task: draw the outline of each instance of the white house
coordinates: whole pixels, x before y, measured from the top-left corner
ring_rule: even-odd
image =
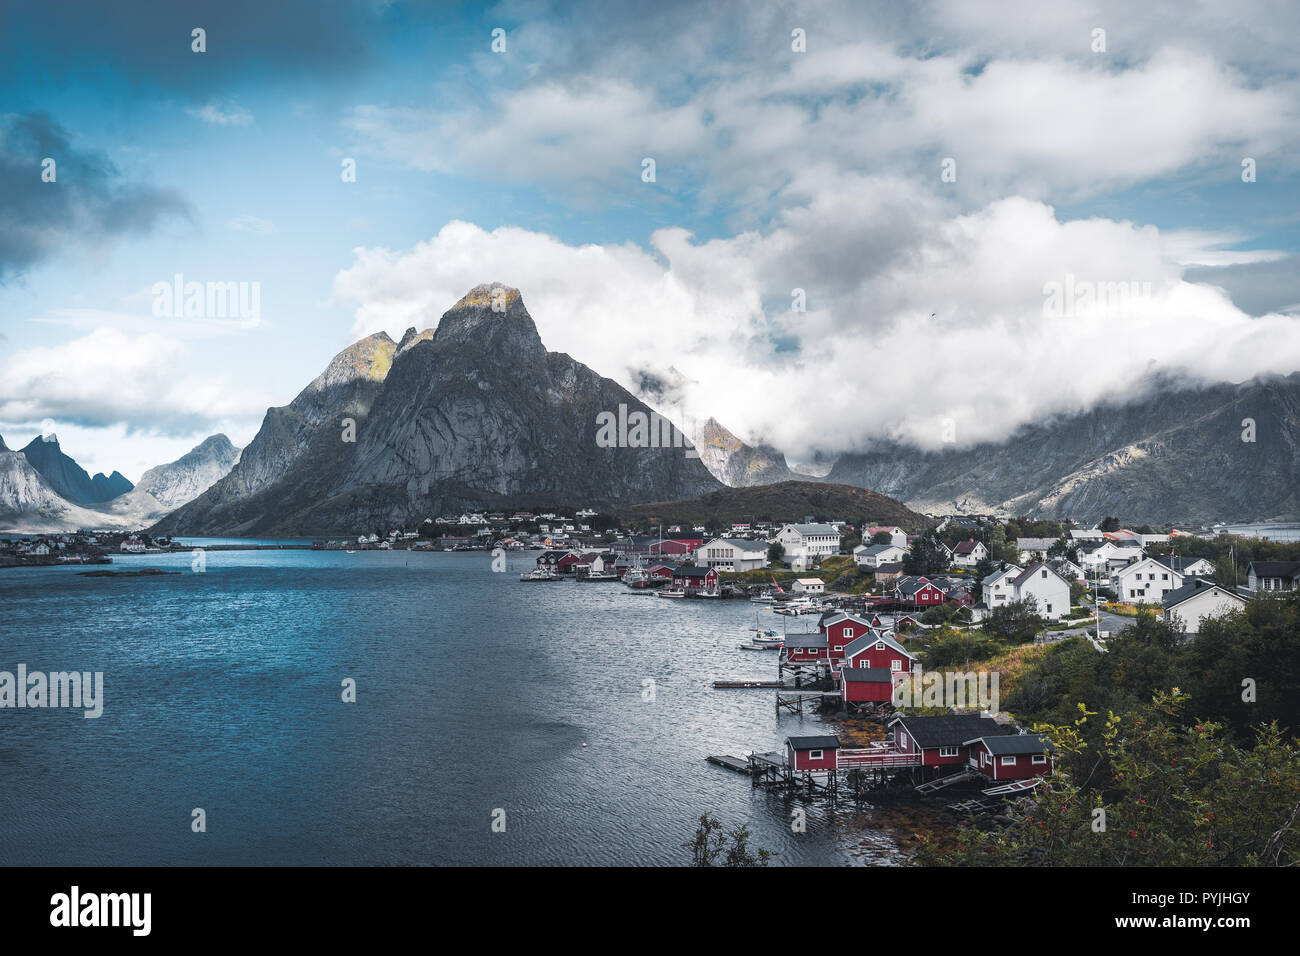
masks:
[[[1130,601],[1142,603],[1155,603],[1162,600],[1167,594],[1180,588],[1184,583],[1185,576],[1154,558],[1144,558],[1115,570],[1110,577],[1110,587],[1122,601]]]
[[[1143,550],[1135,543],[1123,543],[1107,540],[1097,544],[1080,547],[1080,563],[1089,574],[1104,572],[1108,570],[1121,567],[1143,556]]]
[[[1245,599],[1210,581],[1198,578],[1191,578],[1186,585],[1166,595],[1162,602],[1162,620],[1177,624],[1184,633],[1197,634],[1207,618],[1221,615],[1245,607]]]
[[[820,594],[825,592],[825,583],[819,578],[799,578],[794,581],[790,589],[795,593],[808,594]]]
[[[1044,562],[1036,562],[1010,582],[1015,594],[1015,600],[1031,600],[1036,603],[1038,612],[1042,616],[1050,620],[1059,620],[1068,616],[1070,609],[1070,582],[1063,577]]]
[[[130,537],[123,540],[120,546],[121,552],[136,553],[141,553],[146,551],[146,545],[140,538]]]
[[[993,572],[982,580],[982,602],[991,609],[1008,603],[1015,600],[1015,590],[1010,584],[1024,572],[1021,568],[1013,565],[1007,565],[1001,570]]]
[[[889,543],[903,548],[907,547],[907,533],[897,526],[870,526],[862,530],[862,539],[864,544],[870,544],[876,534],[885,533],[889,535]]]
[[[1261,591],[1266,592],[1295,590],[1300,587],[1300,561],[1256,561],[1249,564],[1247,572],[1249,589],[1253,592]]]
[[[973,568],[982,560],[988,556],[988,550],[982,542],[976,541],[972,538],[957,544],[952,551],[952,564],[956,567]]]
[[[860,545],[854,549],[853,558],[855,565],[862,567],[876,568],[883,564],[901,562],[908,552],[906,548],[893,544],[880,544],[876,545]]]
[[[767,541],[738,538],[716,538],[700,546],[696,552],[696,563],[701,566],[716,568],[721,571],[743,572],[767,567],[767,554],[769,546]]]
[[[1053,538],[1027,538],[1016,538],[1016,546],[1021,563],[1033,560],[1046,560],[1050,549],[1057,544],[1059,539]]]
[[[1166,555],[1151,555],[1155,560],[1177,572],[1183,575],[1184,579],[1191,577],[1212,577],[1216,570],[1214,564],[1207,559],[1203,558],[1196,559],[1179,555],[1170,554]]]
[[[781,544],[784,550],[784,558],[794,569],[805,568],[820,561],[824,557],[837,554],[840,546],[840,531],[831,524],[804,523],[802,524],[787,524],[782,527],[773,540]]]

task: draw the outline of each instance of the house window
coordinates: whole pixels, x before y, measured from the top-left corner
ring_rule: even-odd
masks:
[[[894,659],[891,663],[891,670],[898,671],[902,669],[903,662],[898,659]]]
[[[1050,603],[1046,605],[1046,613],[1051,614],[1052,612],[1052,606]]]
[[[1036,765],[1045,764],[1047,763],[1047,759],[1046,755],[1038,754],[1040,755],[1032,755],[1032,763]]]
[[[809,760],[819,760],[823,759],[823,750],[813,750],[809,752]]]
[[[1004,766],[1015,766],[1017,758],[1014,756],[1003,756],[1001,759],[1001,764]]]
[[[1044,580],[1048,577],[1048,573],[1046,569],[1045,569],[1041,571],[1041,576]]]
[[[843,636],[847,638],[852,638],[852,626],[847,626],[842,629]]]
[[[884,650],[886,645],[882,642],[878,642],[875,646],[875,650]]]
[[[835,651],[839,652],[843,651],[843,646],[837,644],[834,648]]]
[[[954,746],[948,747],[939,747],[939,757],[955,757],[959,755],[959,748]]]

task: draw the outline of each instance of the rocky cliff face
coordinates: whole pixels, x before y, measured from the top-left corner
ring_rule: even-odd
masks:
[[[767,445],[749,446],[713,418],[710,418],[699,427],[693,440],[703,462],[713,476],[729,487],[746,487],[792,480],[798,477],[789,467],[783,454]]]
[[[1020,431],[1007,442],[939,452],[926,452],[890,444],[840,458],[826,480],[864,486],[898,498],[920,511],[994,511],[1092,522],[1112,514],[1129,523],[1176,524],[1297,518],[1300,506],[1300,372],[1286,378],[1206,388],[1161,388],[1139,402],[1108,406]],[[1246,418],[1254,421],[1254,441],[1243,441]]]
[[[226,475],[239,459],[240,451],[223,433],[209,437],[185,455],[173,462],[152,468],[145,472],[135,489],[151,494],[165,509],[170,510],[191,501]]]
[[[409,330],[398,345],[382,333],[361,341],[336,357],[328,370],[284,409],[270,409],[261,430],[226,479],[158,524],[158,530],[179,533],[353,533],[398,525],[410,527],[445,510],[553,504],[613,505],[619,502],[691,497],[719,487],[702,464],[683,448],[601,447],[597,440],[597,415],[627,406],[629,411],[652,411],[624,389],[563,354],[547,352],[517,290],[480,285],[445,313],[433,335]],[[343,419],[355,421],[354,441],[343,430]]]
[[[22,449],[22,453],[48,484],[59,496],[75,504],[94,506],[108,501],[132,490],[133,484],[117,471],[108,476],[100,473],[92,477],[62,450],[55,435],[39,436]]]

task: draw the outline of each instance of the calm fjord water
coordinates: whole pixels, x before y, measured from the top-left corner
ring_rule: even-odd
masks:
[[[684,862],[696,816],[710,809],[729,825],[750,822],[756,844],[777,851],[779,864],[890,862],[897,852],[883,813],[809,805],[807,833],[793,834],[787,802],[751,788],[747,778],[704,763],[706,754],[776,748],[785,735],[835,729],[812,716],[774,716],[771,691],[713,691],[713,677],[775,676],[775,653],[740,651],[755,605],[738,601],[663,601],[613,584],[519,583],[533,555],[510,555],[508,573],[493,573],[484,553],[208,551],[206,573],[191,573],[189,555],[118,557],[113,568],[171,567],[181,574],[142,578],[89,578],[70,567],[17,569],[0,573],[0,669],[104,671],[103,717],[87,720],[74,710],[0,709],[0,864],[672,864]],[[356,679],[358,703],[341,702],[341,680]],[[191,833],[191,810],[206,810],[207,833]],[[491,832],[494,809],[506,810],[506,833]],[[656,683],[656,701],[641,699],[646,677]],[[763,610],[762,623],[780,630],[782,619]],[[813,618],[790,619],[790,630],[809,629]]]

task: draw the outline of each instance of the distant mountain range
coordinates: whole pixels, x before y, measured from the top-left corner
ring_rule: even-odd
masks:
[[[1023,428],[1006,441],[930,453],[894,444],[880,444],[867,453],[841,455],[825,480],[871,488],[903,500],[914,509],[931,512],[998,512],[1093,522],[1112,515],[1132,524],[1191,525],[1221,521],[1293,520],[1300,516],[1300,372],[1284,378],[1199,388],[1165,386],[1134,402],[1099,406],[1090,411]]]
[[[221,462],[239,454],[224,435],[213,436],[176,462],[149,470],[138,487],[115,471],[110,475],[96,474],[93,478],[73,459],[64,453],[55,435],[39,436],[20,451],[11,451],[0,438],[0,530],[23,533],[64,532],[87,528],[107,530],[135,530],[157,521],[171,508],[184,502],[188,490],[199,493],[220,476]]]
[[[1157,381],[1143,398],[1023,427],[1005,441],[927,451],[887,441],[839,457],[830,465],[790,467],[781,451],[763,444],[748,445],[713,418],[677,447],[655,447],[629,423],[657,414],[625,389],[565,355],[547,351],[517,289],[479,285],[443,315],[435,331],[408,330],[399,343],[378,332],[347,347],[285,407],[269,408],[258,434],[242,453],[223,436],[211,437],[176,462],[149,470],[135,489],[120,473],[89,475],[47,435],[14,452],[0,444],[0,529],[153,526],[159,534],[346,534],[404,526],[450,511],[587,505],[629,515],[739,488],[786,485],[790,508],[773,519],[817,512],[854,513],[854,507],[808,507],[806,483],[867,488],[916,512],[1024,514],[1092,523],[1112,514],[1131,524],[1178,525],[1300,519],[1300,373],[1238,385],[1197,387]],[[732,501],[724,495],[702,506],[761,510],[757,499]],[[603,441],[600,415],[618,419],[617,442]],[[761,507],[776,507],[778,499],[768,495]],[[879,522],[905,522],[880,513]]]
[[[22,453],[59,496],[75,504],[92,506],[111,500],[132,490],[132,483],[115,470],[109,477],[99,473],[92,477],[61,449],[56,435],[50,434],[37,437],[22,449]]]
[[[731,487],[748,487],[792,478],[821,480],[871,489],[904,501],[911,508],[928,513],[1001,513],[1094,522],[1111,515],[1130,523],[1199,525],[1219,521],[1296,520],[1300,513],[1300,372],[1287,377],[1205,387],[1158,383],[1140,400],[1102,405],[1090,411],[1022,428],[1006,441],[929,452],[894,442],[880,442],[867,452],[842,454],[830,468],[789,467],[783,454],[768,446],[749,446],[711,418],[696,434],[701,455],[715,477]],[[1253,441],[1244,441],[1249,420],[1253,423]]]
[[[683,440],[675,447],[654,447],[625,424],[656,413],[625,389],[564,354],[547,352],[517,289],[484,284],[473,289],[442,316],[434,333],[409,330],[398,344],[383,332],[367,337],[342,352],[288,406],[269,409],[262,426],[227,477],[158,523],[154,531],[190,534],[336,534],[420,524],[427,517],[468,508],[540,507],[579,503],[605,508],[639,501],[687,498],[722,488]],[[597,416],[613,416],[620,423],[613,441],[604,441]]]

